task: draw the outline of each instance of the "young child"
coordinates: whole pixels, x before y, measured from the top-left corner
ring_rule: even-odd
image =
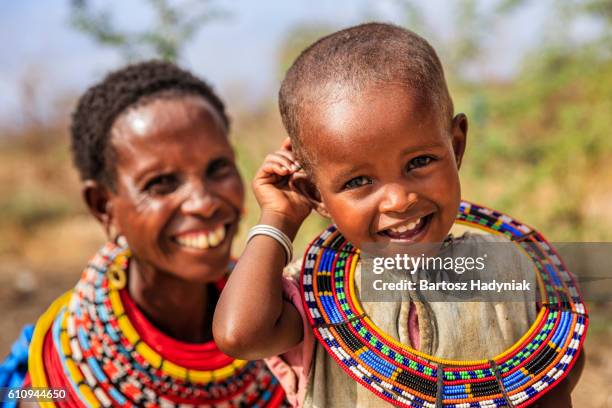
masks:
[[[386,406],[385,400],[403,406],[511,406],[511,400],[493,375],[499,373],[492,364],[488,379],[476,372],[461,384],[463,403],[447,404],[441,388],[448,386],[445,369],[446,359],[484,359],[485,363],[514,344],[528,330],[536,317],[536,303],[499,304],[480,302],[447,304],[385,303],[362,303],[363,314],[342,322],[317,323],[318,342],[314,340],[311,323],[321,317],[305,305],[314,300],[305,288],[311,284],[305,277],[302,286],[282,272],[291,255],[291,241],[312,208],[332,220],[336,227],[316,238],[303,263],[303,274],[323,263],[317,243],[334,244],[324,240],[332,233],[345,247],[359,248],[368,243],[442,243],[455,222],[460,204],[460,186],[458,174],[466,144],[467,120],[464,114],[455,115],[440,63],[433,48],[418,35],[393,25],[372,23],[349,28],[324,37],[302,52],[287,73],[280,90],[279,106],[289,137],[279,151],[267,156],[252,185],[261,209],[260,225],[253,228],[249,241],[218,302],[213,324],[214,336],[222,351],[248,359],[282,355],[269,361],[295,406],[320,407]],[[574,379],[557,384],[553,392],[538,400],[540,406],[570,407],[570,394]],[[524,266],[528,259],[517,251],[492,262],[502,266],[490,273],[504,273],[503,269]],[[376,342],[371,332],[350,322],[360,322],[364,315],[376,324],[386,343]],[[433,371],[416,363],[404,368],[400,363],[416,352],[423,362],[435,362]],[[388,377],[387,382],[373,381],[363,368],[367,365]],[[459,239],[479,244],[493,240],[482,235],[468,234]],[[493,390],[499,390],[495,399],[481,405],[473,399]],[[325,288],[321,296],[341,296]],[[355,343],[360,329],[366,343]],[[526,391],[519,402],[533,401]],[[319,285],[330,284],[323,273]],[[518,375],[534,375],[523,367]],[[359,297],[359,279],[355,278],[356,293]],[[409,397],[402,391],[413,390]],[[337,303],[346,306],[346,298]]]
[[[212,317],[217,298],[234,263],[230,260],[232,242],[238,227],[243,207],[243,186],[229,139],[229,120],[223,103],[207,83],[171,63],[152,61],[128,66],[112,73],[82,95],[72,119],[72,151],[75,164],[83,183],[83,196],[90,211],[105,229],[108,241],[90,261],[74,288],[54,302],[22,340],[0,368],[0,386],[56,388],[55,402],[41,402],[41,406],[78,407],[180,407],[287,406],[282,388],[263,362],[237,360],[222,353],[212,340]],[[16,400],[6,399],[7,406],[14,406]]]

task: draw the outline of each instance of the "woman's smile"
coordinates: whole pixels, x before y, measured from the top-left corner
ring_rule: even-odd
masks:
[[[212,229],[206,230],[197,230],[184,232],[172,237],[173,241],[183,247],[204,250],[218,247],[224,240],[226,235],[226,226],[221,224]]]

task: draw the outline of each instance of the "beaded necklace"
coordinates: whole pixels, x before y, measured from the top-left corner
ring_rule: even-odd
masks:
[[[280,386],[262,361],[249,361],[233,359],[219,351],[213,341],[197,345],[181,343],[168,338],[150,325],[138,311],[124,288],[126,282],[125,275],[130,257],[127,247],[109,243],[91,260],[74,290],[60,298],[37,323],[31,347],[29,364],[33,387],[48,387],[49,379],[59,372],[78,405],[108,407],[114,406],[131,407],[253,406],[266,407],[287,406]],[[58,367],[47,367],[49,359],[42,359],[44,352],[52,353]],[[53,339],[51,349],[45,337]],[[55,406],[50,403],[42,403],[43,406]]]
[[[304,307],[316,337],[328,353],[348,375],[382,399],[401,407],[526,407],[546,393],[565,377],[576,360],[585,337],[588,318],[585,307],[574,280],[555,250],[540,233],[502,213],[467,202],[462,202],[457,218],[457,222],[505,236],[526,252],[530,259],[536,266],[542,301],[536,320],[527,332],[509,349],[489,360],[458,361],[438,358],[420,352],[395,340],[381,331],[366,314],[355,294],[354,275],[360,256],[360,250],[354,247],[332,225],[310,244],[306,251],[302,268],[301,283]]]

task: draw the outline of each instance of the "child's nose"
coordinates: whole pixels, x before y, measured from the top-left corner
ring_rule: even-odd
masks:
[[[392,183],[385,187],[383,191],[383,198],[380,203],[379,207],[380,213],[404,213],[417,202],[418,197],[416,193],[411,191],[404,185],[397,183]]]
[[[181,210],[186,214],[197,215],[205,218],[209,218],[215,213],[219,206],[219,202],[215,195],[210,193],[204,184],[205,183],[196,183],[195,185],[191,185],[189,189],[185,192],[186,196],[181,206]]]

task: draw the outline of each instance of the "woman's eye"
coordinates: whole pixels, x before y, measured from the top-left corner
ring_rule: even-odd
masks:
[[[144,190],[153,195],[161,195],[170,194],[178,188],[178,180],[175,175],[160,175],[153,178],[146,183]]]
[[[412,159],[408,164],[407,168],[409,171],[418,168],[426,166],[431,163],[434,159],[432,157],[428,156],[419,156],[417,157]]]
[[[217,159],[212,162],[208,167],[207,171],[207,175],[211,177],[222,177],[232,172],[235,167],[233,162],[227,159]]]
[[[344,185],[344,189],[352,189],[360,187],[368,184],[372,184],[372,180],[369,178],[364,176],[360,176],[354,178],[350,180]]]

